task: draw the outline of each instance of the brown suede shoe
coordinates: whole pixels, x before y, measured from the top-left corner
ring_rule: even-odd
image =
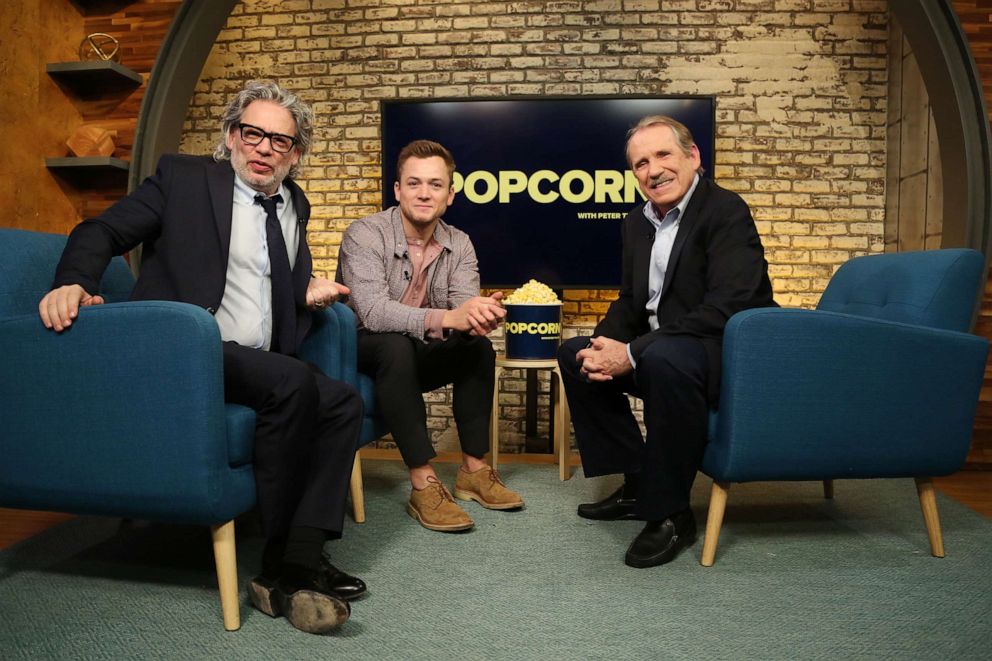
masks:
[[[422,489],[412,489],[410,499],[407,506],[408,513],[426,528],[437,531],[450,532],[466,530],[474,526],[474,522],[455,502],[445,486],[435,476],[427,477],[428,486]]]
[[[460,468],[456,479],[454,496],[462,500],[474,500],[487,509],[504,510],[520,508],[524,505],[523,499],[515,492],[507,488],[500,478],[498,472],[489,465],[472,473],[467,472]]]

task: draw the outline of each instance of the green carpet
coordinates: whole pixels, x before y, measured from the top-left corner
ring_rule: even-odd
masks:
[[[834,501],[824,501],[819,483],[765,483],[732,487],[715,567],[699,566],[702,540],[666,567],[638,571],[622,565],[624,549],[642,525],[636,522],[589,522],[574,516],[575,504],[605,496],[618,482],[608,478],[559,482],[556,466],[504,465],[503,478],[526,497],[528,508],[519,512],[491,512],[469,503],[477,528],[463,535],[427,532],[406,515],[407,480],[399,462],[366,461],[367,524],[346,523],[345,539],[327,545],[336,564],[368,581],[371,593],[354,604],[352,619],[334,635],[309,636],[251,609],[242,590],[242,629],[234,634],[223,631],[207,530],[193,527],[140,524],[124,526],[117,520],[86,517],[72,520],[0,553],[0,656],[4,659],[386,659],[859,659],[987,659],[992,638],[992,522],[953,501],[939,496],[947,558],[931,558],[912,480],[837,481]],[[257,569],[262,541],[252,518],[238,522],[240,584]],[[711,481],[700,476],[693,499],[701,532]],[[441,465],[442,479],[452,485],[455,465]]]

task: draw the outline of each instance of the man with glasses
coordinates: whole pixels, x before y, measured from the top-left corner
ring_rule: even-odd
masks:
[[[350,614],[349,600],[367,591],[364,582],[335,568],[323,554],[324,541],[341,537],[347,489],[362,418],[362,401],[352,387],[327,377],[295,355],[310,326],[312,311],[331,304],[349,289],[314,275],[305,233],[311,205],[293,179],[311,143],[313,115],[308,105],[272,82],[251,82],[229,103],[223,118],[223,135],[213,157],[162,156],[155,174],[101,215],[84,221],[71,232],[51,289],[38,306],[44,326],[60,333],[76,321],[79,307],[104,303],[97,293],[101,277],[111,258],[143,244],[141,272],[131,296],[135,300],[173,300],[201,306],[216,317],[222,339],[226,401],[252,407],[256,412],[254,467],[259,511],[266,539],[261,574],[250,582],[249,594],[255,606],[271,616],[284,615],[297,629],[322,634],[342,624]]]

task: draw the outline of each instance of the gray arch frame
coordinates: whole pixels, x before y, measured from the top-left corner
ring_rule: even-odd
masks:
[[[217,37],[238,0],[184,0],[177,11],[158,53],[139,113],[129,173],[129,190],[133,190],[143,179],[153,173],[158,159],[162,154],[178,150],[187,109],[199,77]]]
[[[989,225],[992,220],[992,173],[990,154],[990,130],[983,88],[965,34],[949,0],[901,0],[890,4],[890,9],[896,15],[915,54],[932,105],[941,154],[941,164],[944,174],[943,228],[942,245],[946,247],[970,247],[981,250],[988,256],[991,250]]]

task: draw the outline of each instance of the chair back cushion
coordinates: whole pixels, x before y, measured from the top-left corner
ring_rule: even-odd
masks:
[[[979,287],[983,285],[984,257],[979,251],[968,249],[947,249],[926,251],[883,254],[855,258],[842,265],[830,281],[817,309],[949,330],[966,332],[970,329]]]
[[[37,312],[39,300],[51,289],[56,267],[66,243],[66,236],[4,228],[0,228],[0,317],[10,317]],[[118,257],[112,260],[102,280],[100,293],[109,302],[127,301],[135,281],[125,259]]]
[[[358,446],[361,447],[376,441],[390,432],[385,420],[380,413],[376,400],[374,382],[372,378],[366,374],[358,373],[357,378],[357,387],[365,405],[363,421]]]

